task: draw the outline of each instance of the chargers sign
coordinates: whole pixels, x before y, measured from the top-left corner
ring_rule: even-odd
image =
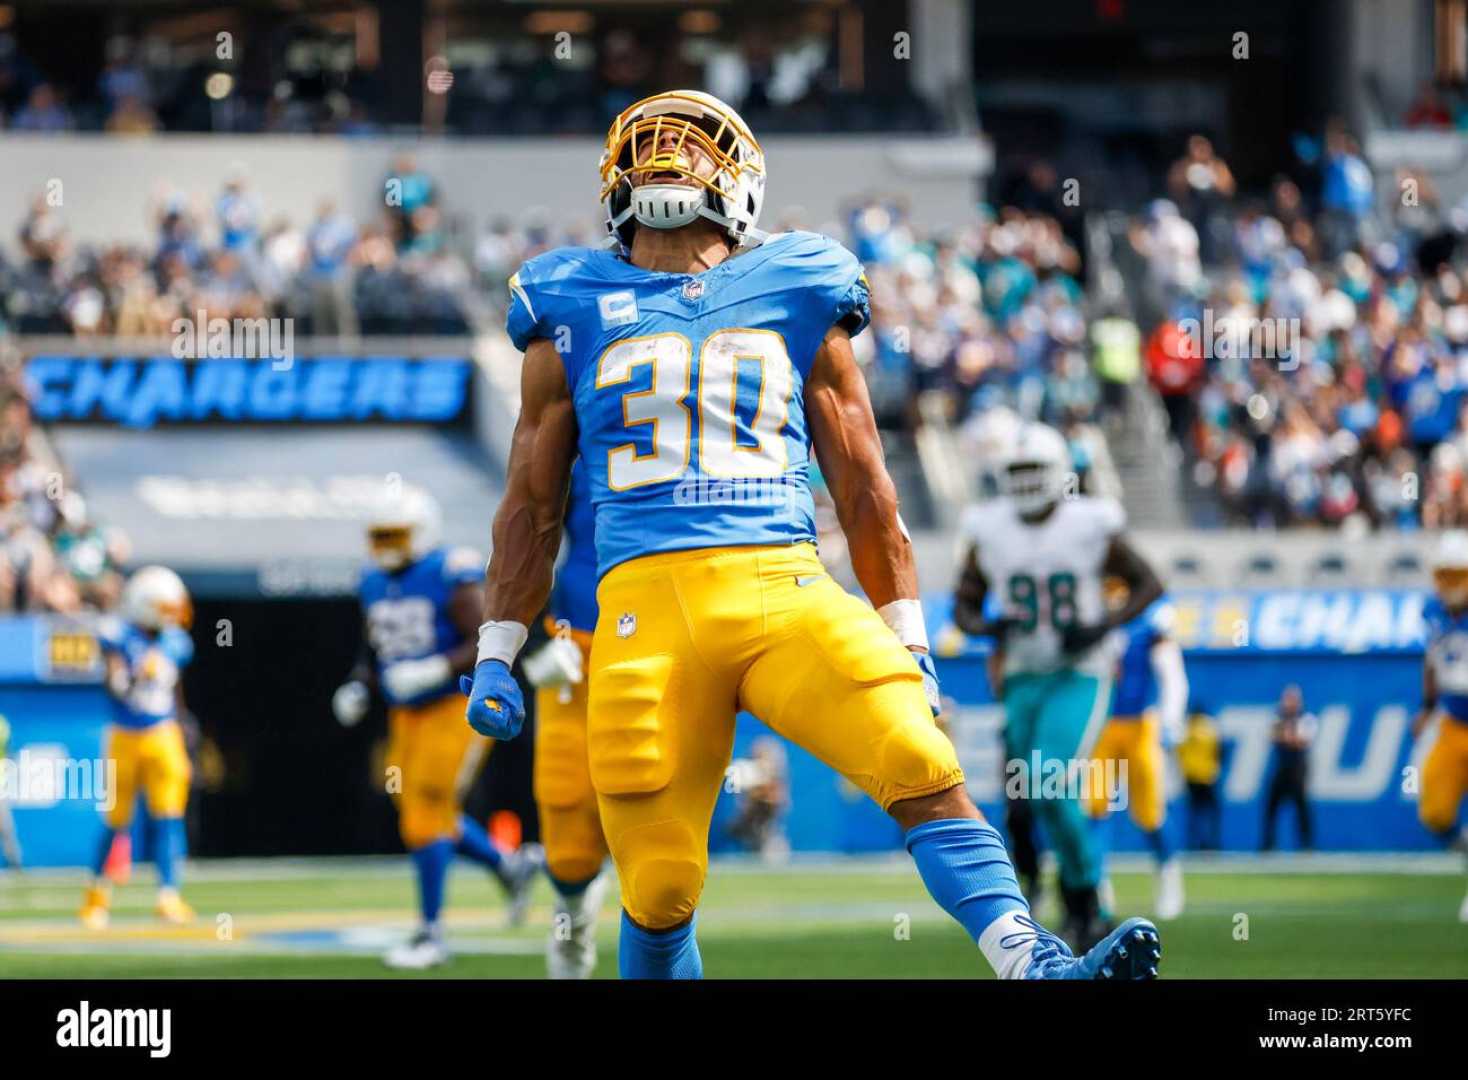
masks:
[[[143,428],[162,423],[239,422],[380,422],[447,423],[466,417],[472,363],[464,357],[413,359],[398,357],[315,357],[284,361],[228,359],[189,360],[166,357],[107,359],[81,356],[43,355],[32,358],[26,368],[34,411],[42,421],[102,421]]]

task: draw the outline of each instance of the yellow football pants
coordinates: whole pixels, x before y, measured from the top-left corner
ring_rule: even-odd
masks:
[[[1159,720],[1150,713],[1140,718],[1112,717],[1104,727],[1091,752],[1092,760],[1126,762],[1128,813],[1135,824],[1144,831],[1151,832],[1162,827],[1166,812],[1165,785],[1165,759],[1161,744]],[[1089,794],[1085,809],[1092,818],[1102,818],[1107,812],[1107,792],[1100,790]]]
[[[587,737],[588,685],[585,679],[580,683],[563,687],[538,689],[536,696],[536,725],[533,782],[548,873],[559,881],[570,883],[584,882],[596,875],[608,853],[588,763]],[[591,634],[573,630],[572,637],[582,649],[584,669],[589,671]]]
[[[895,802],[945,791],[964,781],[953,747],[933,722],[916,663],[869,605],[846,592],[825,573],[811,544],[792,546],[717,548],[645,556],[612,568],[598,585],[600,613],[591,655],[588,736],[590,770],[609,847],[619,874],[623,907],[636,923],[650,929],[670,928],[688,919],[697,906],[707,868],[707,841],[711,816],[731,752],[736,711],[746,708],[779,733],[817,756],[887,809]]]
[[[1468,723],[1443,716],[1440,721],[1436,739],[1424,763],[1419,798],[1419,818],[1428,829],[1440,833],[1451,829],[1456,823],[1461,802],[1468,789]]]
[[[397,790],[400,836],[410,852],[438,840],[458,838],[463,795],[490,752],[492,741],[474,732],[466,723],[464,699],[455,692],[425,704],[392,708],[389,712],[389,741],[385,762],[389,771],[390,791]]]
[[[151,816],[155,819],[180,818],[185,811],[191,778],[191,769],[181,729],[175,720],[168,719],[142,729],[111,726],[105,737],[103,759],[115,764],[116,774],[113,789],[114,805],[104,814],[108,827],[115,830],[127,828],[132,823],[139,789],[143,792]]]

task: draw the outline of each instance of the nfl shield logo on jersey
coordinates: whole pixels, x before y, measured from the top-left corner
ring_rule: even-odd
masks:
[[[630,613],[624,613],[618,618],[617,629],[617,635],[621,638],[628,638],[636,632],[636,618],[634,614]]]
[[[683,287],[682,292],[682,298],[687,301],[696,301],[704,294],[704,283],[696,279],[688,281]]]

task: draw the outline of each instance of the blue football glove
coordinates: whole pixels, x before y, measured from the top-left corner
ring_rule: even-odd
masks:
[[[525,719],[525,705],[520,687],[503,661],[489,658],[477,664],[472,679],[466,675],[460,677],[459,684],[461,692],[468,696],[467,720],[470,726],[480,734],[497,740],[506,741],[514,738],[519,734]]]
[[[930,653],[922,652],[912,652],[911,654],[916,662],[922,675],[924,692],[934,718],[940,716],[942,711],[941,700],[941,694],[934,661]]]

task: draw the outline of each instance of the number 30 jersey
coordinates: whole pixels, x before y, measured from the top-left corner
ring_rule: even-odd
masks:
[[[1082,496],[1061,499],[1049,517],[1036,525],[1025,522],[1006,498],[993,499],[967,509],[960,526],[964,546],[976,546],[979,567],[1005,615],[1016,621],[1005,645],[1005,674],[1050,672],[1066,667],[1097,675],[1108,673],[1115,659],[1114,649],[1105,640],[1078,657],[1065,657],[1061,635],[1071,625],[1095,625],[1106,616],[1101,578],[1110,543],[1125,527],[1125,513],[1115,500]]]
[[[608,249],[560,248],[530,259],[510,281],[509,335],[522,352],[536,337],[550,340],[562,359],[579,426],[579,453],[587,468],[595,517],[598,577],[625,560],[657,552],[723,546],[792,544],[817,539],[808,480],[810,452],[802,388],[823,338],[834,324],[857,334],[869,321],[868,289],[860,264],[845,247],[819,234],[792,232],[778,235],[699,274],[653,272],[636,267]]]

